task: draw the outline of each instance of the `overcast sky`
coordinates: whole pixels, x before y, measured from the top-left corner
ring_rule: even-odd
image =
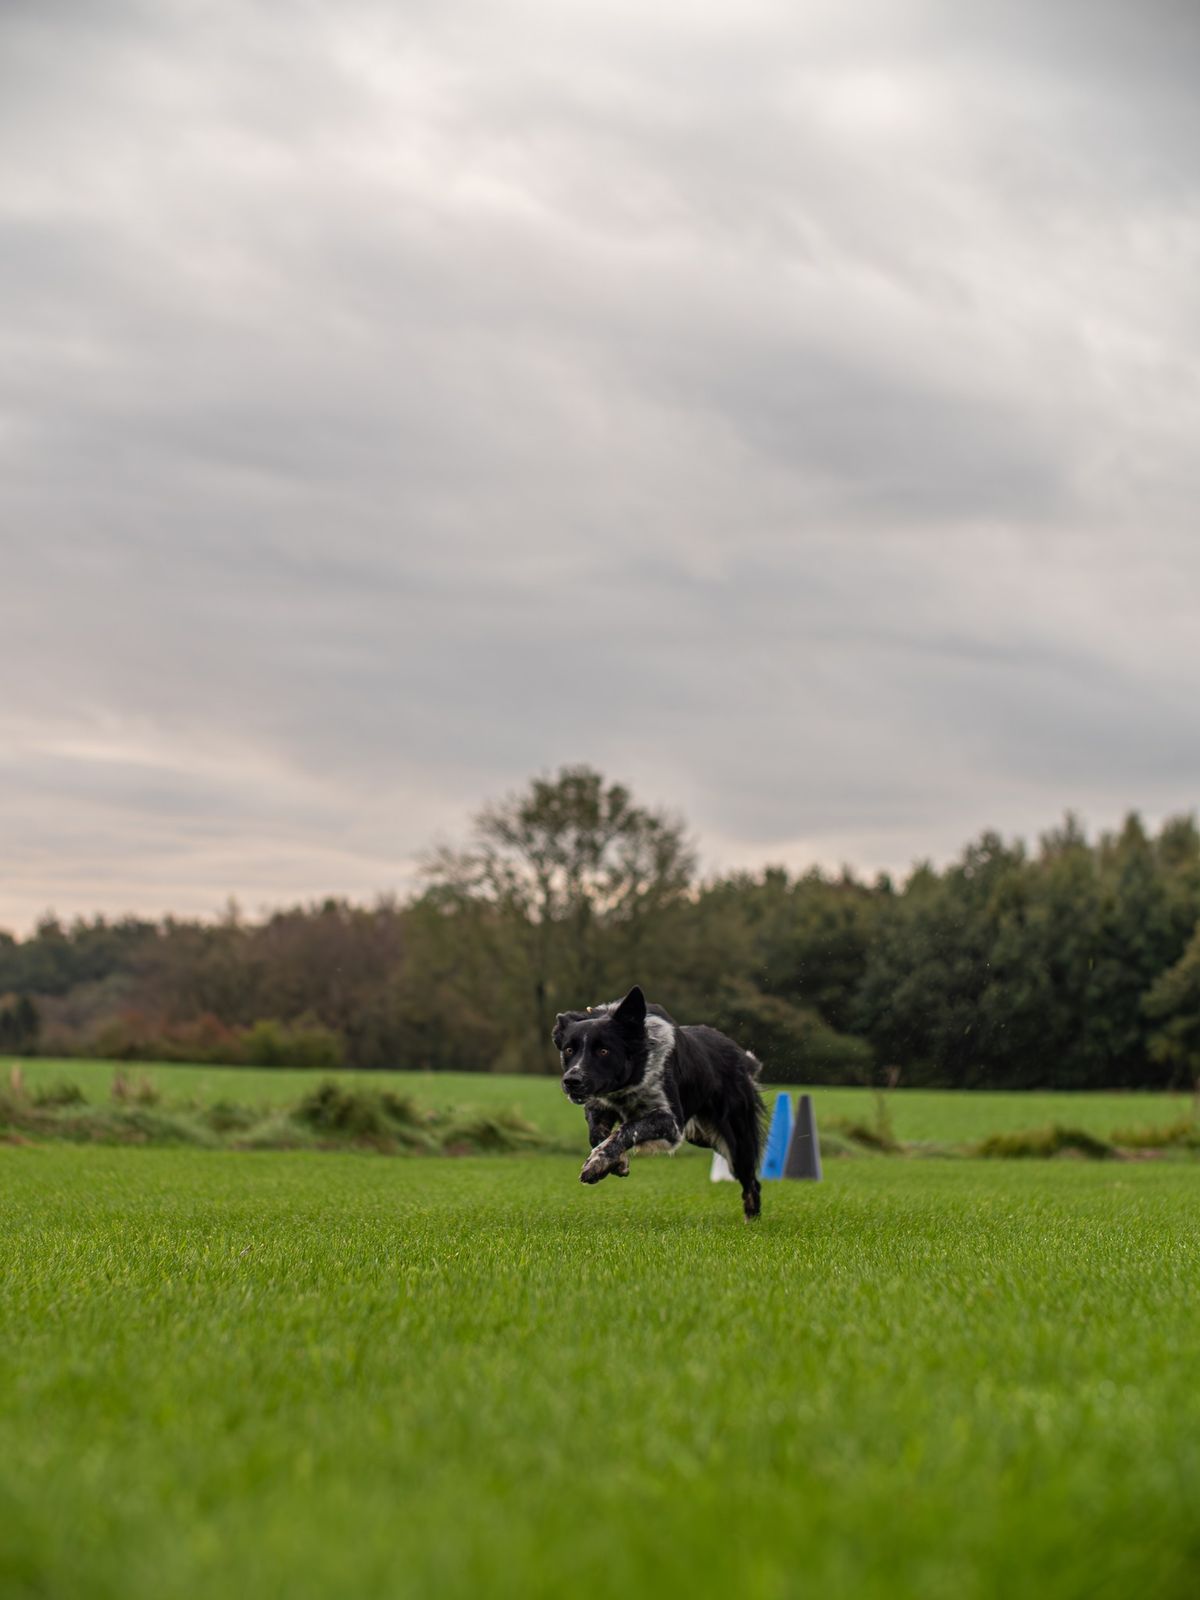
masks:
[[[944,860],[986,825],[1030,838],[1073,806],[1096,828],[1137,806],[1152,820],[1200,802],[1200,5],[1180,3],[738,0],[259,3],[244,0],[2,0],[0,26],[0,926],[26,929],[40,912],[212,912],[233,892],[248,910],[319,895],[404,890],[422,848],[460,835],[478,804],[564,762],[587,761],[690,820],[707,869],[777,862],[904,870],[919,856]]]

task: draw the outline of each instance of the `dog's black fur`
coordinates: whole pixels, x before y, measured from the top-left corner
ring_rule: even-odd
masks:
[[[609,1175],[628,1176],[630,1149],[674,1151],[683,1140],[724,1154],[741,1187],[745,1217],[758,1217],[761,1207],[758,1171],[765,1133],[765,1109],[755,1083],[759,1067],[757,1059],[715,1029],[705,1026],[678,1026],[661,1006],[647,1004],[641,989],[635,985],[622,1001],[557,1015],[552,1038],[562,1058],[564,1092],[585,1110],[593,1152],[581,1171],[581,1181],[592,1185]]]

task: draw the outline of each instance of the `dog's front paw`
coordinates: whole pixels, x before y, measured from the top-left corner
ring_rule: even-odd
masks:
[[[611,1169],[612,1174],[619,1177],[625,1177],[629,1176],[630,1170],[629,1154],[623,1154]]]
[[[600,1181],[612,1171],[619,1169],[620,1161],[613,1163],[597,1149],[588,1159],[581,1170],[580,1181],[585,1184],[594,1184]]]

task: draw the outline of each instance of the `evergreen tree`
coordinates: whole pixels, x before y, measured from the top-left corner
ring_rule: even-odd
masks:
[[[1169,1072],[1169,1087],[1200,1086],[1200,926],[1199,922],[1182,956],[1169,970],[1159,976],[1145,996],[1144,1009],[1151,1022],[1156,1025],[1149,1042],[1150,1057]]]

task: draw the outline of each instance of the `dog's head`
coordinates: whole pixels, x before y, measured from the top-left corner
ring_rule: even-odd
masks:
[[[587,1012],[567,1012],[557,1015],[552,1037],[561,1057],[563,1069],[562,1087],[569,1098],[578,1105],[592,1098],[605,1098],[639,1082],[646,1067],[646,1003],[642,990],[635,985],[618,1005]]]

